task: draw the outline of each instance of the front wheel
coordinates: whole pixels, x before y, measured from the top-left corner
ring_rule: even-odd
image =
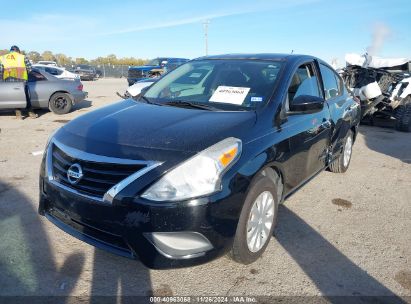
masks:
[[[56,93],[51,96],[49,103],[49,109],[54,113],[58,115],[66,114],[70,112],[73,104],[72,99],[70,95],[66,93]]]
[[[329,167],[330,171],[334,172],[335,173],[342,173],[346,172],[349,166],[351,160],[353,143],[353,131],[349,130],[346,137],[344,145],[343,150],[339,157],[332,162]]]
[[[231,252],[231,257],[237,262],[244,264],[250,264],[259,258],[263,253],[268,245],[274,230],[276,222],[278,210],[278,203],[277,187],[270,178],[263,176],[259,176],[252,184],[246,198],[240,217],[236,233]]]
[[[396,123],[395,128],[399,131],[407,132],[411,132],[411,98],[409,95],[404,101],[404,103],[397,108],[395,109],[395,113]]]

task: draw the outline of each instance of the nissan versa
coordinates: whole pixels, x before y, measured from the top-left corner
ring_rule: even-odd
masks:
[[[163,77],[136,97],[107,106],[79,117],[59,129],[48,141],[40,173],[40,199],[39,212],[64,231],[92,245],[126,257],[137,258],[150,268],[165,268],[195,265],[229,253],[234,260],[246,264],[253,262],[264,252],[271,238],[276,222],[279,204],[316,175],[326,169],[340,173],[345,172],[349,165],[360,118],[359,104],[351,97],[342,80],[329,65],[317,58],[303,55],[249,54],[204,57],[187,62]]]

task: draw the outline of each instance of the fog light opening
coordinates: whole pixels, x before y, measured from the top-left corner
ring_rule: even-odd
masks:
[[[197,232],[156,232],[152,233],[144,233],[144,235],[154,246],[161,254],[169,258],[178,259],[185,259],[197,257],[204,255],[208,251],[212,249],[213,247],[207,238],[201,234]]]

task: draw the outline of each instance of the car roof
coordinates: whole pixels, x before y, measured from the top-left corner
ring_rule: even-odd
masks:
[[[42,64],[34,64],[33,67],[41,67],[54,68],[62,70],[65,70],[62,68],[57,66],[53,66]]]
[[[221,59],[227,59],[248,60],[261,60],[284,61],[299,61],[302,59],[317,59],[316,57],[308,55],[296,54],[271,53],[247,53],[245,54],[225,54],[219,55],[205,56],[194,59],[195,60],[200,60],[209,59],[216,60]]]

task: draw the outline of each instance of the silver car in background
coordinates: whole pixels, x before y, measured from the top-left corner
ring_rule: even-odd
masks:
[[[69,80],[59,79],[46,72],[34,68],[29,74],[28,83],[18,82],[0,82],[0,109],[13,109],[26,108],[27,105],[26,96],[29,96],[33,108],[45,108],[50,110],[56,114],[65,114],[69,113],[74,105],[84,100],[87,96],[87,92],[83,92],[83,85],[80,80]]]

